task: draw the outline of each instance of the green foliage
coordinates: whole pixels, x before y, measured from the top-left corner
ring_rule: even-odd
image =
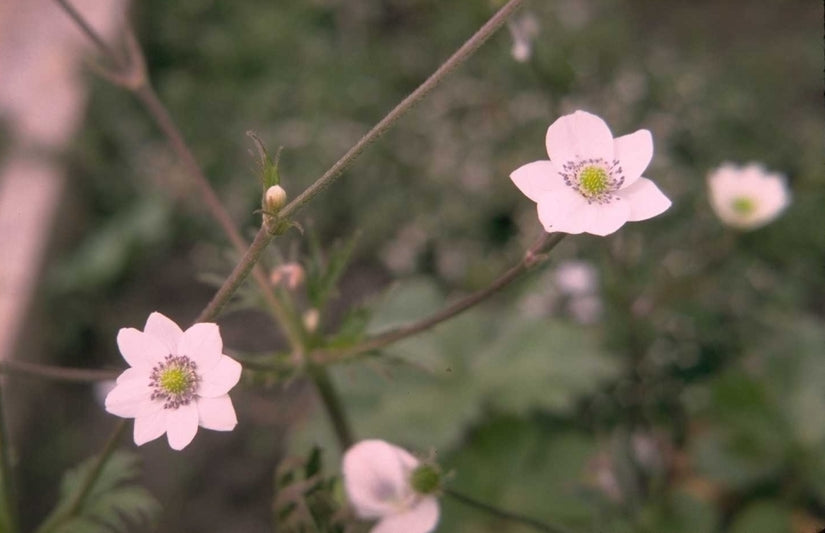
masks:
[[[144,488],[135,484],[139,474],[139,458],[134,454],[123,451],[116,451],[108,459],[79,507],[72,513],[78,493],[96,463],[96,458],[92,458],[66,473],[61,485],[59,500],[55,508],[38,529],[38,533],[108,533],[129,531],[139,525],[146,527],[153,523],[160,511],[160,506],[156,499]]]
[[[341,503],[341,493],[337,478],[333,477],[326,477],[323,469],[322,450],[314,446],[306,459],[287,459],[282,462],[275,475],[275,496],[273,504],[273,517],[275,530],[290,533],[354,533],[358,531],[357,526],[351,524],[353,518]]]
[[[600,348],[591,329],[559,321],[530,321],[516,314],[505,316],[474,309],[429,331],[384,349],[382,358],[333,368],[333,374],[358,434],[365,436],[393,436],[394,441],[423,450],[433,447],[440,450],[456,445],[467,427],[481,419],[486,411],[526,416],[536,410],[565,414],[572,413],[575,402],[615,374],[616,362]],[[367,329],[371,332],[381,331],[427,315],[445,305],[445,298],[431,282],[422,279],[411,281],[390,291],[385,299],[372,308],[373,319]],[[324,434],[317,426],[310,426],[309,434]]]

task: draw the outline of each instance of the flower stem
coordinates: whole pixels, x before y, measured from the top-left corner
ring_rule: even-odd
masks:
[[[37,533],[48,533],[52,531],[80,512],[97,480],[114,451],[119,440],[127,424],[126,418],[118,421],[113,431],[105,444],[103,449],[90,470],[79,489],[75,492],[70,504],[66,508],[64,512],[45,523],[37,530]]]
[[[474,53],[489,37],[505,23],[510,14],[523,4],[523,0],[510,0],[502,7],[426,80],[395,107],[315,182],[280,211],[280,216],[285,219],[293,215],[314,197],[328,187],[350,164],[363,150],[378,138],[414,105],[435,88],[442,79]]]
[[[15,494],[13,489],[12,474],[9,445],[10,445],[10,440],[5,421],[4,410],[4,406],[2,400],[2,390],[0,390],[0,531],[11,533],[16,533],[18,530],[17,523]]]
[[[471,55],[504,23],[508,17],[524,0],[511,0],[495,14],[480,29],[428,78],[380,121],[315,182],[279,212],[275,223],[284,223],[308,202],[332,183],[360,154],[363,150],[378,138],[416,103],[429,93],[442,79]],[[218,292],[198,319],[200,321],[215,316],[239,287],[274,236],[270,225],[265,222],[259,230],[253,242]]]
[[[451,489],[444,489],[444,493],[462,504],[466,505],[503,519],[519,523],[536,531],[547,533],[569,533],[569,530],[560,526],[547,524],[535,519],[511,512],[500,509],[492,505],[482,502]]]
[[[551,234],[543,234],[528,250],[520,261],[497,278],[487,287],[471,294],[437,312],[433,315],[411,324],[394,329],[379,335],[360,344],[339,350],[320,350],[313,353],[312,358],[316,363],[323,364],[343,361],[364,353],[378,349],[436,326],[445,321],[478,304],[507,286],[530,268],[546,259],[545,254],[551,250],[564,238],[565,234],[555,233]]]
[[[323,405],[331,423],[342,453],[354,444],[354,439],[352,430],[338,392],[329,376],[327,369],[321,366],[313,366],[309,372],[317,389]]]
[[[24,376],[35,377],[58,381],[80,383],[85,383],[112,380],[116,379],[118,375],[117,371],[76,368],[70,368],[51,365],[39,364],[15,360],[0,361],[0,374],[12,374]]]

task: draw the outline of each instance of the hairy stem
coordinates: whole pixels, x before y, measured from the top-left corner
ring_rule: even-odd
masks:
[[[500,509],[492,505],[481,502],[463,494],[450,489],[444,489],[444,493],[461,503],[502,519],[522,524],[536,531],[547,533],[570,533],[567,529],[560,526],[547,524],[535,519],[511,512]]]
[[[286,219],[293,215],[308,202],[325,189],[339,176],[363,150],[378,138],[413,106],[437,86],[443,78],[472,55],[489,37],[505,23],[510,14],[523,4],[523,0],[510,0],[502,7],[426,80],[395,107],[315,182],[280,211],[280,216]]]
[[[4,406],[2,396],[2,390],[0,390],[0,530],[5,532],[14,533],[18,531],[16,511],[17,507],[13,488],[11,463],[10,454],[10,440],[5,420]]]
[[[510,0],[438,69],[379,122],[315,182],[279,212],[277,219],[272,225],[285,222],[308,202],[332,183],[360,154],[364,149],[378,138],[416,103],[429,93],[443,78],[475,52],[482,43],[504,23],[509,15],[521,4],[523,0]],[[198,320],[203,320],[204,315],[212,316],[218,312],[240,286],[258,260],[268,244],[274,236],[270,226],[266,222],[260,229],[238,264]]]
[[[57,381],[80,383],[85,383],[117,379],[119,372],[116,371],[62,367],[50,365],[39,364],[15,360],[0,361],[0,373],[40,378]]]
[[[546,257],[541,255],[550,251],[565,237],[564,233],[543,234],[528,250],[520,261],[497,278],[487,287],[471,294],[442,309],[433,315],[411,324],[394,329],[367,340],[360,344],[339,350],[320,350],[313,353],[312,358],[318,364],[338,362],[349,359],[360,354],[375,350],[432,328],[445,321],[480,303],[507,286],[533,266],[543,261]]]

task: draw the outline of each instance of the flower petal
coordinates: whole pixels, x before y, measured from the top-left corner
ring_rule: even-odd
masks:
[[[197,403],[191,401],[189,404],[180,406],[176,409],[172,410],[166,410],[167,436],[170,447],[176,450],[180,450],[187,446],[193,439],[197,432],[199,419]]]
[[[118,377],[116,381],[117,384],[123,383],[128,381],[139,380],[145,380],[146,387],[148,386],[149,380],[149,371],[145,368],[140,368],[130,367],[122,372]]]
[[[538,198],[544,193],[551,191],[564,185],[564,184],[555,167],[550,161],[543,160],[529,163],[522,166],[511,173],[510,177],[519,190],[534,202],[538,202]]]
[[[630,206],[629,221],[637,221],[649,219],[662,213],[670,207],[671,202],[652,181],[641,176],[637,181],[630,186],[617,192],[618,195],[626,200]]]
[[[237,424],[237,417],[232,402],[228,395],[224,395],[216,398],[198,398],[197,403],[199,418],[199,425],[205,428],[220,431],[228,431],[233,429]]]
[[[633,133],[619,137],[614,140],[614,159],[618,160],[624,177],[624,182],[623,187],[627,187],[636,181],[640,177],[651,161],[653,153],[653,143],[651,133],[645,129],[641,129]]]
[[[577,211],[587,207],[587,201],[579,194],[567,186],[541,196],[537,205],[538,217],[547,232],[581,233],[585,229],[578,225],[574,215]]]
[[[160,437],[167,429],[166,410],[161,409],[156,411],[138,416],[135,420],[133,435],[135,444],[139,446]]]
[[[199,323],[193,325],[184,332],[178,343],[177,354],[186,356],[193,360],[197,365],[200,373],[206,372],[214,365],[218,363],[222,354],[222,341],[217,324],[211,323]]]
[[[345,453],[342,468],[347,494],[358,515],[364,518],[376,518],[397,512],[399,502],[410,500],[415,497],[407,477],[419,461],[404,450],[381,440],[365,440],[356,444]]]
[[[614,141],[609,128],[605,122],[597,116],[583,111],[577,111],[572,114],[566,115],[559,118],[549,127],[546,136],[546,149],[551,160],[558,169],[567,162],[593,158],[600,158],[611,162],[614,158]]]
[[[217,364],[212,366],[209,370],[201,374],[202,381],[199,386],[198,393],[199,397],[212,398],[227,394],[229,390],[237,384],[240,378],[242,370],[241,364],[228,356],[222,355]]]
[[[144,333],[151,335],[162,341],[167,347],[170,353],[176,353],[179,340],[182,336],[183,332],[179,326],[173,321],[164,315],[158,312],[154,312],[149,315],[144,328]]]
[[[408,511],[387,515],[371,530],[371,533],[428,533],[432,531],[438,523],[439,515],[439,508],[438,503],[435,497],[431,496],[424,498]]]
[[[133,367],[146,368],[152,367],[170,353],[165,344],[152,335],[148,335],[134,328],[121,328],[117,337],[117,343],[121,353],[129,365]]]
[[[630,204],[620,197],[616,197],[608,203],[589,206],[593,209],[582,210],[582,213],[586,213],[588,218],[585,223],[585,232],[599,236],[605,236],[615,232],[628,221],[630,214]]]
[[[117,416],[128,418],[136,417],[142,404],[150,403],[151,390],[148,385],[148,376],[145,382],[135,379],[130,380],[118,383],[107,395],[104,403],[106,411]]]

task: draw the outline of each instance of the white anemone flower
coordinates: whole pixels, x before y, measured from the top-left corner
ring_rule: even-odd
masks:
[[[421,462],[405,450],[382,440],[363,440],[351,447],[343,456],[343,474],[347,495],[356,512],[361,518],[378,520],[370,533],[429,533],[437,526],[439,515],[438,499],[432,494],[438,489],[438,474],[436,469]]]
[[[135,418],[134,441],[138,446],[166,434],[171,448],[181,450],[193,440],[199,426],[220,431],[231,431],[238,422],[228,391],[239,381],[242,368],[238,362],[221,353],[223,346],[218,326],[213,323],[198,323],[184,331],[174,322],[160,313],[154,311],[148,318],[143,332],[133,328],[122,328],[118,333],[117,342],[121,353],[130,367],[119,376],[115,387],[105,398],[105,407],[108,412],[124,418]]]
[[[790,194],[783,176],[777,173],[770,173],[761,165],[752,163],[740,168],[727,162],[709,174],[708,179],[710,202],[715,213],[724,223],[740,230],[749,230],[761,227],[775,219],[790,204]]]
[[[603,236],[613,233],[628,221],[641,221],[661,214],[671,205],[670,201],[650,179],[640,176],[652,159],[653,145],[649,130],[640,130],[614,139],[606,123],[599,117],[582,110],[558,118],[548,129],[546,136],[546,148],[550,159],[528,163],[515,170],[510,176],[516,186],[529,198],[537,203],[538,217],[547,232],[586,233]]]

